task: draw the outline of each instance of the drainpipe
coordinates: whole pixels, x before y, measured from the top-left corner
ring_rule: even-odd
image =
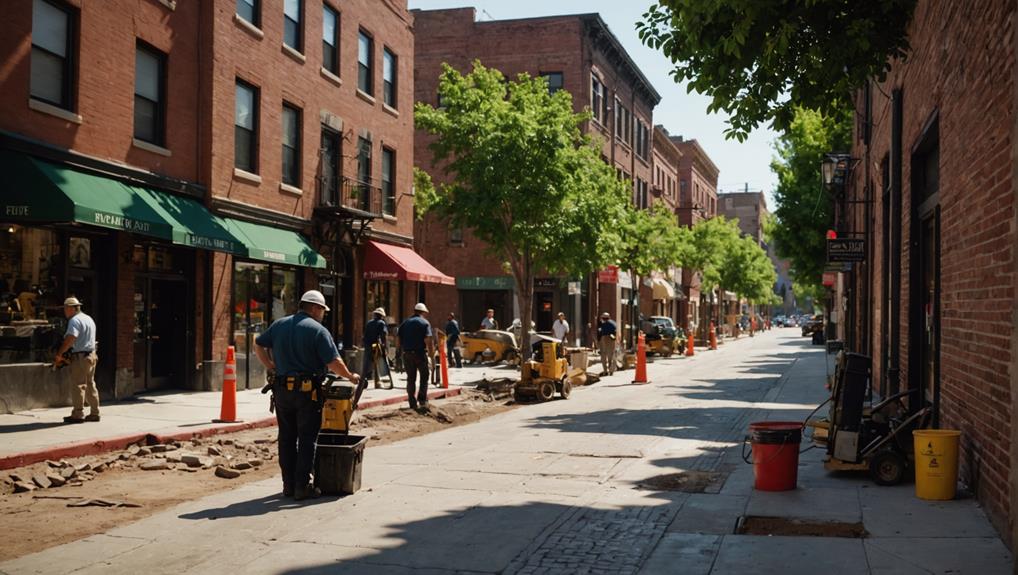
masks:
[[[1018,548],[1018,515],[1014,502],[1018,500],[1018,449],[1018,425],[1012,424],[1010,442],[1010,465],[1008,466],[1010,478],[1010,490],[1009,523],[1011,527],[1011,550]],[[1010,418],[1012,422],[1018,410],[1018,337],[1014,336],[1018,333],[1018,301],[1012,301],[1011,364],[1010,374],[1011,392]],[[1012,150],[1011,161],[1013,202],[1018,202],[1018,116],[1012,111]],[[1012,81],[1012,95],[1013,107],[1018,104],[1018,85]],[[1018,253],[1018,234],[1013,234],[1012,243],[1012,258]],[[1014,30],[1012,39],[1014,50],[1018,53],[1018,30]],[[1014,293],[1018,295],[1018,274],[1013,274]],[[1013,217],[1012,230],[1018,230],[1018,210]],[[1018,77],[1018,64],[1014,64],[1011,73],[1013,78]]]
[[[889,321],[891,330],[890,341],[889,367],[887,377],[889,394],[900,392],[900,356],[901,320],[900,313],[901,281],[902,205],[902,134],[903,114],[902,89],[896,89],[892,94],[891,149],[891,242],[890,249],[891,255],[890,310]]]

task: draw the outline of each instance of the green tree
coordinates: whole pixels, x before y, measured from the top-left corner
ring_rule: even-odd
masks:
[[[665,271],[673,266],[680,267],[684,265],[684,259],[690,252],[690,230],[678,225],[675,215],[663,203],[657,203],[648,210],[640,209],[630,205],[626,211],[626,216],[620,229],[623,247],[619,261],[620,267],[632,273],[634,285],[638,287],[640,283],[640,277],[648,275],[655,271]],[[631,320],[633,325],[639,325],[636,317]],[[635,317],[639,312],[634,305],[633,313]],[[634,289],[634,293],[638,293],[638,289]],[[635,337],[635,329],[631,335]]]
[[[689,0],[658,0],[636,25],[642,42],[670,58],[674,66],[670,74],[676,82],[687,82],[687,88],[711,97],[708,112],[725,111],[730,117],[726,136],[744,140],[750,131],[768,121],[780,132],[793,122],[796,106],[831,114],[871,77],[883,79],[895,58],[904,58],[909,48],[907,30],[915,5],[915,0],[860,1],[856,0],[734,0],[717,1]]]
[[[851,143],[852,125],[852,110],[846,107],[829,116],[805,109],[797,109],[795,118],[776,143],[777,158],[773,161],[771,167],[778,177],[778,185],[774,193],[776,205],[775,215],[776,221],[772,231],[777,252],[781,257],[789,259],[794,270],[793,279],[804,285],[819,285],[826,260],[826,231],[832,224],[833,208],[831,198],[823,188],[820,171],[820,166],[825,153],[848,149]]]
[[[741,238],[737,220],[729,220],[721,215],[713,218],[699,221],[692,227],[689,242],[682,260],[689,269],[700,272],[701,280],[700,293],[707,293],[719,288],[722,282],[721,270],[730,247]],[[710,312],[706,306],[701,306],[701,329],[705,329]]]
[[[440,79],[441,109],[418,102],[415,107],[415,125],[435,137],[430,145],[436,163],[448,179],[431,189],[425,181],[417,184],[433,196],[420,202],[454,226],[468,228],[487,245],[490,253],[505,262],[514,280],[525,326],[532,310],[534,276],[541,271],[584,275],[619,259],[620,233],[613,223],[623,221],[629,197],[624,185],[600,156],[599,150],[579,129],[590,115],[574,113],[570,94],[562,90],[550,95],[546,81],[523,74],[509,81],[498,71],[476,63],[466,76],[445,64]]]

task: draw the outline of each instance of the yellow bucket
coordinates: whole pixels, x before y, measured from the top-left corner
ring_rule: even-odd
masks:
[[[958,474],[958,448],[961,432],[956,430],[913,430],[914,442],[916,494],[920,499],[931,500],[950,500],[955,497]]]

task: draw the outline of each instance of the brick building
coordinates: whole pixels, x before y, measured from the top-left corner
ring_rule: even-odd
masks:
[[[687,140],[680,135],[669,137],[682,153],[682,158],[679,168],[679,204],[677,209],[679,225],[691,227],[700,221],[717,216],[717,186],[719,169],[695,139]],[[694,270],[684,270],[682,280],[683,292],[686,298],[680,304],[679,314],[685,324],[697,334],[697,339],[701,342],[706,342],[709,317],[711,317],[711,306],[717,303],[717,294],[700,292],[701,274]]]
[[[476,21],[474,8],[414,12],[416,37],[415,90],[417,100],[437,105],[437,86],[442,62],[466,74],[475,59],[511,78],[522,72],[548,77],[550,89],[565,89],[572,94],[576,110],[590,109],[595,116],[583,129],[603,141],[603,157],[624,178],[633,182],[633,200],[636,205],[648,206],[652,179],[651,135],[652,112],[660,97],[597,14],[588,14],[500,21]],[[520,317],[513,294],[511,278],[503,272],[501,265],[468,230],[450,230],[441,222],[429,216],[419,231],[418,251],[428,259],[441,259],[444,271],[458,278],[456,287],[428,286],[426,293],[429,305],[438,312],[458,311],[466,329],[475,329],[487,308],[494,308],[501,327]],[[615,318],[630,316],[631,285],[622,273],[618,284],[597,283],[596,277],[571,279],[582,282],[580,317],[576,317],[576,298],[567,294],[566,283],[570,278],[542,277],[535,282],[535,308],[531,315],[538,331],[548,331],[557,311],[565,311],[572,324],[586,325],[599,310],[609,311]],[[417,166],[431,170],[431,156],[426,135],[418,134],[416,142]],[[590,332],[584,329],[583,343],[591,343]],[[441,175],[433,171],[434,180],[441,181]]]
[[[417,289],[411,279],[449,279],[390,269],[386,254],[412,244],[411,175],[412,171],[413,29],[405,2],[361,0],[340,3],[281,0],[194,3],[169,0],[20,0],[10,3],[0,24],[0,52],[6,65],[0,73],[0,159],[5,165],[0,270],[0,379],[9,410],[65,402],[68,394],[57,385],[26,389],[19,382],[64,377],[43,369],[52,339],[62,334],[61,300],[72,293],[98,321],[100,362],[97,379],[102,395],[113,398],[159,388],[200,388],[211,385],[228,344],[238,347],[239,386],[262,386],[257,363],[245,361],[251,338],[273,320],[294,310],[302,290],[319,287],[331,297],[329,326],[349,344],[362,323],[365,308],[383,300],[396,318],[406,306],[402,294]],[[395,275],[381,284],[361,280],[372,272]]]
[[[682,160],[682,152],[670,139],[670,135],[663,126],[655,124],[653,134],[652,163],[653,173],[651,191],[655,202],[662,203],[673,213],[677,214],[679,205],[679,171]],[[679,303],[685,296],[682,290],[682,268],[673,267],[668,270],[663,270],[652,277],[651,298],[641,298],[641,311],[646,315],[665,315],[671,318],[680,326],[685,326],[685,321],[679,313]]]
[[[886,79],[862,89],[856,99],[856,134],[851,154],[854,166],[846,191],[835,188],[838,237],[865,237],[869,242],[866,262],[841,275],[847,304],[835,307],[848,348],[872,356],[873,388],[882,396],[912,389],[910,408],[932,405],[934,425],[961,430],[960,478],[975,492],[993,523],[1008,540],[1014,541],[1018,445],[1014,420],[1018,383],[1016,324],[1016,212],[1016,137],[1015,3],[988,1],[974,12],[959,4],[919,1],[908,34],[912,49],[906,61],[893,61]]]

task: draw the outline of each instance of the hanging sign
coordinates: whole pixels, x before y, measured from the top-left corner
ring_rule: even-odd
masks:
[[[865,240],[860,238],[838,238],[836,239],[827,239],[827,262],[862,262],[866,260],[866,249]]]

